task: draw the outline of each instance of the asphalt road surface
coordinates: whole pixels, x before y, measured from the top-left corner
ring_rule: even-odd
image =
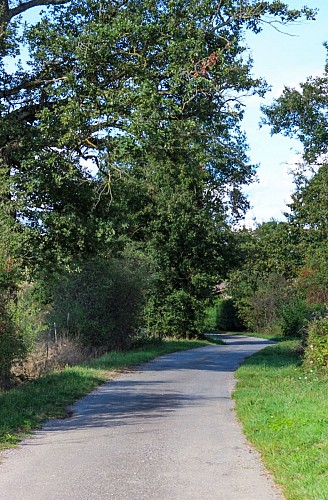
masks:
[[[130,500],[267,500],[283,498],[260,462],[258,454],[248,444],[236,419],[230,395],[235,383],[233,373],[243,359],[266,346],[269,342],[256,338],[226,335],[226,346],[211,346],[164,356],[131,372],[123,374],[113,381],[107,383],[74,405],[72,419],[51,421],[15,450],[6,451],[0,466],[0,500],[78,500],[101,499]]]

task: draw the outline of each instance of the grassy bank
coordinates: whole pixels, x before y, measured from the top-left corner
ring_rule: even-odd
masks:
[[[118,372],[135,365],[146,362],[161,355],[208,345],[212,343],[207,341],[167,340],[157,344],[150,344],[145,347],[125,352],[112,352],[85,364],[64,369],[0,394],[0,449],[7,448],[14,445],[26,435],[50,418],[57,418],[66,416],[66,407],[105,381],[115,376]]]
[[[269,347],[248,359],[239,369],[236,375],[238,382],[234,396],[238,415],[244,427],[245,434],[261,453],[263,461],[275,477],[278,484],[282,485],[287,500],[326,500],[328,496],[328,377],[312,372],[305,372],[302,368],[298,341],[284,341]]]

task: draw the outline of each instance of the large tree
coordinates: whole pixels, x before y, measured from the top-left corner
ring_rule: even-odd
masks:
[[[282,133],[287,136],[298,138],[304,147],[303,156],[303,162],[295,176],[296,189],[292,196],[292,201],[289,205],[290,211],[287,215],[289,232],[294,243],[293,253],[298,256],[299,267],[298,274],[298,283],[310,304],[327,303],[328,291],[328,266],[327,262],[328,242],[328,65],[322,75],[314,78],[310,77],[297,88],[286,87],[280,97],[270,106],[265,108],[266,122],[272,126],[272,133]]]
[[[309,77],[304,83],[300,83],[298,88],[285,87],[281,96],[271,105],[263,108],[266,116],[265,123],[271,125],[273,134],[281,133],[290,137],[295,137],[299,139],[304,147],[304,151],[303,158],[307,165],[314,166],[319,166],[328,162],[328,118],[327,114],[328,106],[328,60],[323,73],[323,75],[316,77]],[[325,45],[328,50],[328,44],[323,44]]]
[[[292,197],[292,202],[289,206],[290,210],[288,217],[291,227],[297,234],[304,256],[309,248],[312,249],[328,243],[328,193],[327,189],[328,173],[328,68],[326,64],[325,70],[322,76],[308,78],[305,83],[300,84],[298,89],[286,87],[281,96],[272,105],[265,108],[266,122],[272,126],[272,133],[282,133],[287,136],[298,138],[304,147],[302,167],[295,174],[296,190]]]
[[[153,257],[161,286],[158,295],[173,301],[175,292],[192,302],[197,281],[205,288],[211,274],[223,273],[222,257],[226,252],[227,241],[224,235],[227,217],[241,213],[247,205],[241,193],[242,184],[251,182],[255,169],[247,159],[245,137],[240,128],[243,111],[242,97],[248,94],[264,94],[266,84],[251,75],[251,63],[244,48],[243,39],[246,28],[259,33],[263,22],[288,23],[301,17],[312,18],[314,13],[310,9],[293,10],[281,1],[180,1],[132,0],[103,2],[94,0],[74,1],[31,1],[10,6],[5,1],[2,13],[2,55],[15,55],[24,41],[29,52],[29,62],[14,72],[6,72],[4,59],[2,66],[0,148],[2,177],[6,188],[1,195],[3,205],[24,234],[25,254],[34,264],[62,263],[78,254],[94,252],[99,238],[106,241],[112,233],[145,243]],[[17,30],[15,23],[16,15],[36,5],[49,5],[36,23]],[[91,164],[98,175],[90,173]]]

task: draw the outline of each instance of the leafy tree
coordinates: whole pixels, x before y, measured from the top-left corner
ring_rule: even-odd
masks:
[[[280,98],[276,100],[272,106],[265,108],[266,122],[272,126],[272,134],[281,132],[286,135],[299,137],[304,147],[304,152],[303,156],[305,164],[312,172],[311,176],[301,171],[296,174],[296,190],[292,197],[292,202],[289,206],[288,224],[294,239],[296,252],[301,256],[298,283],[305,289],[307,298],[310,303],[318,302],[323,303],[327,294],[327,284],[325,278],[327,274],[328,222],[328,134],[328,72],[327,64],[323,75],[315,78],[308,78],[305,83],[300,84],[300,90],[286,88]]]
[[[289,237],[288,226],[284,223],[273,220],[262,224],[252,230],[243,230],[237,234],[241,259],[237,266],[229,275],[229,291],[237,308],[238,314],[243,323],[249,330],[262,331],[273,327],[279,316],[279,309],[286,299],[287,278],[291,273],[294,263],[289,252]]]
[[[314,14],[310,9],[293,10],[281,1],[266,2],[230,0],[221,2],[133,0],[124,2],[75,1],[30,1],[11,7],[4,2],[2,55],[16,55],[22,39],[15,23],[16,15],[36,5],[49,5],[36,23],[22,28],[30,59],[27,67],[8,74],[2,61],[1,113],[0,134],[1,174],[9,187],[0,200],[21,228],[24,260],[37,268],[60,268],[74,258],[98,252],[100,242],[106,245],[114,233],[122,244],[129,238],[142,242],[153,257],[159,285],[154,301],[158,311],[165,309],[169,316],[176,294],[182,301],[179,330],[192,334],[198,329],[190,323],[185,329],[182,324],[189,317],[196,323],[203,291],[214,275],[223,272],[222,257],[227,254],[225,232],[227,216],[239,216],[248,204],[241,194],[241,186],[252,181],[255,169],[248,161],[245,138],[240,128],[243,111],[241,97],[248,94],[264,94],[266,83],[251,76],[251,61],[246,58],[243,38],[246,28],[260,33],[262,22],[287,23],[303,17],[312,18]],[[93,175],[83,166],[86,160],[99,174]],[[214,257],[218,257],[213,268],[209,269]],[[124,193],[123,198],[114,197],[117,192]],[[128,186],[135,186],[131,194]]]
[[[281,95],[271,106],[263,107],[266,117],[263,122],[271,125],[273,134],[280,133],[290,137],[297,137],[302,143],[304,147],[304,160],[309,165],[324,165],[328,159],[328,119],[327,115],[328,103],[328,65],[327,63],[323,75],[319,77],[309,77],[305,83],[300,83],[298,89],[286,87]],[[323,44],[325,45],[328,50],[328,44]]]
[[[287,216],[292,229],[297,236],[300,247],[304,255],[315,249],[327,247],[328,239],[328,164],[325,164],[310,178],[303,177],[298,179],[297,189],[292,196],[292,202],[289,206],[291,213]]]
[[[286,223],[265,223],[254,231],[248,241],[248,258],[242,268],[232,275],[231,281],[235,299],[241,314],[249,327],[268,328],[278,324],[282,332],[287,335],[298,334],[305,321],[309,319],[312,313],[327,303],[327,219],[328,215],[327,168],[327,154],[328,150],[327,131],[328,126],[327,119],[327,67],[324,76],[316,78],[310,78],[297,89],[285,88],[283,95],[270,106],[263,109],[266,115],[265,123],[272,125],[272,133],[283,133],[288,136],[296,136],[304,145],[304,165],[295,175],[296,186]],[[304,166],[313,172],[311,177]]]

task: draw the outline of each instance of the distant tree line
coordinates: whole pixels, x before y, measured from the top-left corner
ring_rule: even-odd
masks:
[[[303,160],[295,174],[295,189],[286,214],[286,222],[269,221],[262,224],[252,231],[246,230],[239,234],[242,263],[230,276],[230,289],[238,316],[249,330],[264,331],[275,331],[286,336],[303,336],[306,362],[318,366],[328,366],[328,317],[327,313],[328,297],[328,72],[327,64],[321,77],[310,78],[297,89],[286,87],[281,96],[272,105],[263,108],[266,123],[272,126],[272,132],[298,137],[304,147]]]

